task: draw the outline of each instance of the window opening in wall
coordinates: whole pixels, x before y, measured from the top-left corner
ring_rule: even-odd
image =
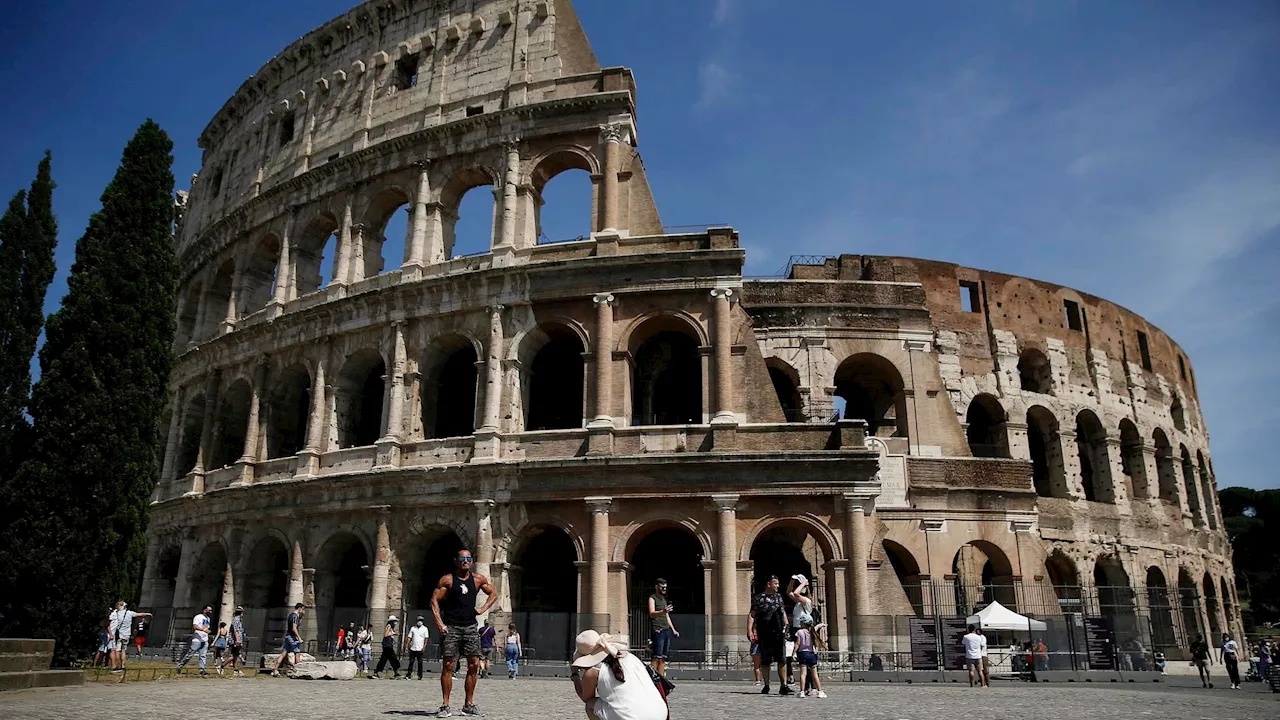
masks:
[[[1175,470],[1175,464],[1172,446],[1164,432],[1157,428],[1153,433],[1153,440],[1155,448],[1159,499],[1175,505],[1179,500]]]
[[[836,395],[844,399],[845,403],[843,418],[848,419],[861,419],[867,423],[867,434],[879,437],[909,437],[906,396],[902,376],[891,362],[881,356],[865,353],[846,359],[838,368],[835,377]]]
[[[311,380],[307,369],[301,365],[293,365],[279,374],[270,393],[266,419],[267,457],[272,459],[295,455],[305,447],[311,398]]]
[[[593,186],[588,169],[571,168],[560,172],[549,180],[529,205],[535,214],[538,244],[553,242],[589,239],[592,229],[592,214]]]
[[[1114,490],[1111,476],[1106,433],[1096,415],[1086,410],[1079,413],[1076,419],[1076,442],[1082,485],[1086,500],[1109,503],[1115,502]]]
[[[224,178],[224,172],[222,168],[215,170],[211,179],[211,196],[214,198],[220,197]]]
[[[1182,431],[1186,431],[1185,413],[1180,398],[1174,394],[1170,410],[1171,416],[1176,429]]]
[[[385,367],[382,357],[376,350],[366,349],[356,353],[347,360],[340,373],[337,385],[337,404],[339,445],[343,448],[369,446],[375,444],[382,433]]]
[[[1063,461],[1058,433],[1058,424],[1051,412],[1041,406],[1035,406],[1028,410],[1026,418],[1028,445],[1033,467],[1033,485],[1038,496],[1062,498],[1066,498],[1066,488]]]
[[[396,90],[402,91],[415,87],[418,79],[419,54],[415,53],[401,58],[397,62],[395,68],[395,74],[393,86]]]
[[[496,226],[494,187],[490,184],[471,188],[462,198],[458,206],[456,217],[451,229],[449,239],[452,250],[449,255],[450,259],[487,253],[491,251],[492,241]]]
[[[1064,300],[1064,306],[1067,326],[1069,330],[1081,331],[1083,327],[1080,309],[1078,304],[1071,300]]]
[[[972,400],[966,413],[967,433],[968,442],[972,456],[980,458],[1009,458],[1007,442],[1004,410],[993,396],[986,394],[977,396]]]
[[[470,106],[466,108],[466,117],[472,117],[480,115],[484,113],[484,106]]]
[[[1144,332],[1138,331],[1137,336],[1142,366],[1144,370],[1151,371],[1152,367],[1147,336]],[[1181,363],[1181,358],[1178,359]]]
[[[979,286],[978,282],[963,281],[959,282],[961,301],[961,309],[965,312],[976,313],[981,311],[981,303],[979,291]]]
[[[1185,362],[1184,358],[1180,355],[1178,355],[1178,362],[1180,378],[1184,381],[1187,380],[1187,374]]]
[[[426,381],[433,387],[424,387],[424,395],[428,392],[432,393],[430,397],[423,397],[424,426],[430,420],[426,435],[433,438],[457,437],[473,434],[475,427],[475,417],[478,371],[477,364],[478,358],[474,347],[469,341],[453,337],[447,346],[440,348],[437,352],[444,355],[438,359],[440,370]]]
[[[279,145],[282,147],[292,141],[295,135],[295,115],[292,111],[282,116],[280,123]]]
[[[1023,391],[1045,394],[1051,393],[1053,384],[1051,366],[1044,354],[1032,347],[1022,352],[1017,367],[1019,375],[1020,386]]]
[[[583,397],[584,372],[583,345],[578,336],[563,325],[553,325],[540,329],[547,341],[538,349],[529,366],[528,383],[529,387],[526,429],[534,431],[582,427],[584,414]]]
[[[790,367],[783,367],[780,361],[769,361],[768,368],[770,378],[781,406],[785,422],[805,422],[801,406],[801,400],[795,373]]]
[[[702,422],[702,392],[701,361],[697,341],[681,331],[669,330],[657,332],[636,349],[633,380],[633,425],[697,424]]]
[[[384,273],[400,269],[405,252],[405,247],[411,207],[406,205],[393,212],[383,231],[383,239],[380,253],[381,267],[377,274]],[[369,262],[368,254],[365,261]],[[366,271],[366,277],[371,276]]]

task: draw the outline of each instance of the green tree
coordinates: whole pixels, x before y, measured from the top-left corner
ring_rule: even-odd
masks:
[[[1280,490],[1255,490],[1238,487],[1221,489],[1219,497],[1227,533],[1232,545],[1237,587],[1245,614],[1246,626],[1250,627],[1266,622],[1280,622],[1280,545],[1275,540],[1275,534],[1280,525]]]
[[[55,272],[56,223],[52,208],[51,155],[46,151],[29,192],[20,191],[12,199],[0,222],[0,307],[5,309],[0,315],[0,485],[9,480],[21,459],[19,452],[26,444],[29,427],[25,415],[28,405],[31,381],[30,365],[44,321],[43,306],[46,292]]]
[[[157,425],[166,399],[166,382],[173,363],[175,267],[172,243],[173,207],[172,142],[160,127],[148,119],[125,148],[120,168],[102,195],[102,208],[92,218],[77,246],[67,294],[59,311],[49,318],[45,344],[40,353],[41,377],[32,392],[33,439],[28,459],[19,467],[4,505],[11,519],[0,542],[0,567],[11,566],[7,589],[17,633],[57,639],[56,660],[68,661],[90,648],[113,599],[136,596],[145,556],[145,524],[150,495],[158,479]]]

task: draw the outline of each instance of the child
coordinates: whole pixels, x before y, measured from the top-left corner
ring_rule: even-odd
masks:
[[[808,697],[827,698],[821,687],[821,683],[817,668],[818,660],[817,650],[822,645],[821,640],[814,632],[812,620],[806,620],[796,634],[796,652],[800,667],[800,692],[799,697]],[[806,689],[808,678],[812,678],[812,692]]]

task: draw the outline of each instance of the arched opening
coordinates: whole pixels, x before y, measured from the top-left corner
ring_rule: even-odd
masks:
[[[698,339],[682,321],[671,317],[657,317],[647,321],[633,333],[632,413],[634,426],[702,423],[702,364],[698,346]]]
[[[277,458],[295,455],[306,445],[311,394],[311,378],[306,368],[298,363],[285,369],[276,381],[269,396],[267,416],[267,458]]]
[[[1048,410],[1041,406],[1033,406],[1028,410],[1026,418],[1028,443],[1033,472],[1033,482],[1037,495],[1041,497],[1067,498],[1064,466],[1059,439],[1058,424],[1056,417]]]
[[[1210,645],[1214,644],[1222,630],[1220,621],[1217,588],[1211,575],[1206,572],[1202,582],[1211,641]]]
[[[1052,370],[1047,357],[1039,350],[1032,348],[1027,348],[1021,353],[1017,367],[1019,375],[1021,390],[1034,393],[1051,394],[1053,389]]]
[[[1077,613],[1082,612],[1082,595],[1078,571],[1075,564],[1066,554],[1059,550],[1055,550],[1046,559],[1045,564],[1047,575],[1054,590],[1060,610],[1064,613]]]
[[[465,545],[455,532],[442,528],[437,536],[431,539],[422,555],[420,577],[416,594],[418,612],[430,616],[431,597],[441,578],[452,573],[456,567],[456,558]]]
[[[967,427],[966,432],[971,454],[976,458],[1006,458],[1010,457],[1005,423],[1007,419],[1005,412],[996,398],[989,394],[979,394],[971,401],[966,414]]]
[[[382,436],[384,403],[384,387],[386,368],[381,354],[375,349],[363,349],[349,356],[340,373],[337,386],[337,419],[339,444],[341,448],[371,446]]]
[[[573,541],[566,532],[557,527],[543,527],[525,541],[522,548],[515,556],[515,565],[509,570],[513,583],[512,604],[516,614],[513,619],[526,647],[535,648],[538,658],[570,659],[574,647],[573,640],[579,625],[575,620],[579,590],[578,554]],[[600,624],[586,621],[583,628]]]
[[[1013,580],[1013,568],[1007,556],[998,546],[986,541],[976,540],[963,545],[952,559],[952,578],[955,595],[955,614],[967,617],[994,601],[999,602],[1006,607],[1016,611],[1017,601]]]
[[[1157,469],[1159,490],[1159,499],[1168,503],[1177,504],[1179,499],[1173,452],[1171,444],[1164,432],[1158,428],[1153,431],[1153,439]]]
[[[657,579],[662,578],[668,581],[667,599],[674,607],[672,620],[681,635],[672,641],[672,661],[681,650],[702,650],[706,632],[703,547],[696,537],[685,528],[676,526],[658,526],[637,540],[633,538],[628,559],[631,566],[628,583],[630,616],[630,633],[634,644],[643,645],[651,636],[656,623],[647,613],[648,601]]]
[[[1149,496],[1144,457],[1144,450],[1142,440],[1134,423],[1127,419],[1122,419],[1119,425],[1121,440],[1122,470],[1125,476],[1127,488],[1130,497],[1134,499],[1145,499]]]
[[[1215,492],[1212,479],[1202,451],[1198,450],[1196,454],[1199,480],[1202,491],[1204,513],[1209,528],[1214,530],[1218,528],[1216,505],[1214,500]]]
[[[247,435],[250,407],[252,400],[252,390],[247,380],[241,379],[232,384],[225,392],[221,399],[218,417],[218,431],[214,445],[211,461],[206,469],[216,469],[232,465],[242,456]]]
[[[885,555],[892,568],[910,603],[915,615],[920,616],[925,615],[922,579],[919,565],[912,554],[903,545],[885,539],[882,543]]]
[[[1172,399],[1170,410],[1172,420],[1175,427],[1178,431],[1185,432],[1186,428],[1185,414],[1182,402],[1179,397],[1175,394]]]
[[[1086,500],[1115,504],[1115,495],[1111,475],[1106,432],[1098,418],[1092,411],[1083,410],[1076,417],[1076,443],[1082,486]]]
[[[798,373],[788,364],[777,358],[767,358],[766,363],[773,388],[778,399],[786,422],[805,422],[806,418],[803,416]]]
[[[1202,527],[1205,523],[1205,518],[1200,499],[1200,494],[1198,490],[1198,482],[1194,465],[1189,450],[1183,444],[1180,448],[1182,474],[1189,507],[1195,525]]]
[[[429,438],[442,438],[464,436],[474,434],[478,375],[477,366],[478,358],[475,345],[468,339],[459,335],[448,335],[435,341],[425,355],[421,365],[423,381],[421,402],[422,420],[425,436]]]
[[[1177,647],[1177,640],[1172,611],[1172,600],[1165,576],[1158,567],[1153,566],[1147,569],[1146,584],[1151,620],[1151,633],[1154,651],[1163,651]]]
[[[210,284],[206,301],[206,309],[203,321],[204,326],[200,333],[200,338],[212,338],[221,335],[223,331],[223,323],[228,320],[235,320],[234,310],[228,318],[229,305],[232,296],[235,273],[235,260],[227,259],[218,268]]]
[[[1184,644],[1188,645],[1197,636],[1203,637],[1205,632],[1200,619],[1200,595],[1196,584],[1185,567],[1179,569],[1178,582],[1178,591],[1184,637]],[[1212,638],[1209,639],[1212,646]]]
[[[1229,589],[1226,577],[1225,576],[1220,579],[1221,593],[1220,595],[1227,627],[1223,631],[1230,633],[1235,622],[1235,605],[1233,601],[1233,597]]]
[[[326,213],[318,216],[308,223],[298,237],[292,260],[295,272],[296,295],[300,297],[318,290],[326,285],[328,281],[333,279],[333,269],[337,245],[337,233],[340,223],[330,214]]]
[[[316,571],[314,579],[317,637],[325,641],[333,637],[338,625],[346,625],[351,622],[365,623],[367,615],[369,573],[372,565],[368,550],[360,539],[351,532],[341,531],[331,536],[321,547],[316,556]]]
[[[215,615],[219,614],[228,565],[226,553],[222,545],[215,542],[207,545],[200,553],[190,579],[188,603],[188,608],[193,613],[208,605],[212,607]],[[214,628],[219,619],[211,618]],[[179,633],[184,629],[179,624]]]
[[[161,551],[157,568],[157,580],[153,588],[153,600],[155,608],[173,608],[176,600],[174,596],[178,576],[180,571],[181,553],[181,547],[172,544]],[[156,612],[157,618],[164,614]]]
[[[591,177],[591,167],[586,158],[575,152],[564,151],[555,153],[541,160],[531,174],[534,193],[528,206],[534,214],[535,236],[538,244],[589,238],[595,226],[593,214],[595,189]]]
[[[536,329],[527,341],[533,354],[527,373],[527,409],[524,429],[533,431],[583,427],[584,413],[584,347],[578,335],[562,324],[545,324]]]
[[[242,289],[238,299],[240,315],[251,314],[265,307],[273,296],[281,247],[279,239],[273,235],[267,235],[258,242],[245,267],[242,279]]]
[[[198,316],[201,296],[203,292],[203,284],[198,281],[192,281],[187,287],[179,307],[176,332],[175,336],[178,348],[183,349],[189,343],[198,339],[196,333],[200,318]]]
[[[450,259],[490,252],[498,225],[497,205],[495,195],[495,182],[486,172],[478,168],[470,168],[457,173],[442,190],[444,244],[446,257]]]
[[[896,367],[887,359],[871,353],[861,353],[845,359],[835,373],[835,395],[844,401],[843,418],[848,419],[860,419],[866,422],[868,436],[909,438],[907,408],[903,380]]]
[[[813,601],[812,613],[816,623],[829,619],[825,613],[838,598],[838,589],[833,586],[827,573],[829,562],[834,559],[834,550],[828,541],[803,522],[794,520],[784,520],[767,528],[754,539],[750,547],[749,557],[753,564],[751,587],[751,597],[764,590],[771,576],[779,577],[780,591],[785,593],[792,575],[803,574],[810,581],[808,595]],[[794,603],[784,595],[784,604],[789,616]],[[914,565],[907,561],[905,569],[909,571]]]
[[[202,439],[206,400],[204,394],[198,394],[189,400],[183,415],[183,422],[180,447],[178,455],[178,460],[175,470],[175,476],[179,477],[192,471],[199,458]]]
[[[268,609],[282,609],[286,606],[290,564],[289,550],[280,539],[272,535],[264,537],[253,546],[245,566],[243,582],[243,597],[240,604],[247,608]]]
[[[1094,585],[1098,595],[1099,613],[1106,617],[1131,616],[1134,612],[1134,595],[1128,575],[1116,557],[1108,555],[1099,557],[1094,566]]]
[[[365,214],[361,236],[361,261],[359,265],[360,279],[374,277],[384,272],[397,269],[401,266],[406,244],[410,199],[405,192],[397,188],[388,188],[379,193],[371,202]]]

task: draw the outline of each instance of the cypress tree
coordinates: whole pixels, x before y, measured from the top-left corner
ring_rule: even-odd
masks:
[[[173,363],[175,268],[172,240],[173,208],[172,142],[162,128],[148,119],[125,148],[121,164],[77,246],[67,294],[59,311],[49,318],[45,344],[40,353],[41,376],[32,393],[33,440],[29,458],[19,467],[13,486],[22,490],[21,499],[7,510],[16,515],[0,545],[17,554],[15,617],[24,635],[57,639],[56,660],[66,662],[90,648],[111,604],[118,596],[133,599],[140,581],[145,554],[145,516],[159,473],[157,426],[166,398],[166,382]]]
[[[28,405],[31,381],[30,364],[44,320],[44,298],[55,271],[56,222],[52,210],[51,156],[47,151],[29,191],[15,194],[0,222],[0,308],[4,309],[0,314],[0,486],[9,480],[21,459],[19,452],[26,444],[29,427],[24,414]]]

